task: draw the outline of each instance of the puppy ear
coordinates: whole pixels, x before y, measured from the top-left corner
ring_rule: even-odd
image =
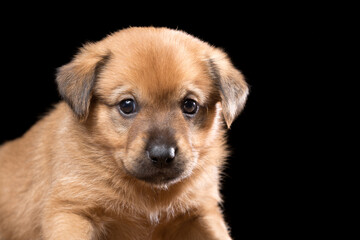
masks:
[[[88,115],[91,97],[92,97],[92,90],[99,73],[111,55],[103,49],[94,44],[88,44],[80,49],[79,53],[75,56],[71,62],[57,69],[57,75],[56,80],[60,94],[67,103],[72,109],[79,120],[85,120]]]
[[[230,128],[231,124],[240,113],[244,107],[247,97],[249,90],[248,86],[241,72],[234,67],[229,59],[226,54],[219,50],[218,52],[208,59],[208,65],[210,69],[210,74],[214,82],[216,87],[220,94],[222,107],[222,112],[226,123],[228,128]]]

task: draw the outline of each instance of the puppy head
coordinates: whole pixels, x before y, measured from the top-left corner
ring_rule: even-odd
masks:
[[[85,125],[96,141],[111,151],[120,169],[128,175],[152,184],[161,185],[174,183],[191,175],[194,169],[201,168],[205,161],[201,157],[207,149],[213,147],[222,136],[219,119],[222,115],[228,127],[242,110],[248,93],[247,85],[241,73],[235,69],[225,53],[183,32],[162,28],[130,28],[115,33],[96,43],[85,45],[70,63],[60,68],[57,77],[59,91],[81,123]]]

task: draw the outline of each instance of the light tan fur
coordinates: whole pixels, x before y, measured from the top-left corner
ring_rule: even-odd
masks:
[[[226,240],[231,238],[220,208],[221,198],[219,191],[221,173],[227,154],[223,118],[228,127],[243,108],[248,90],[242,74],[235,69],[224,52],[181,31],[152,27],[146,28],[131,28],[119,31],[98,42],[85,45],[70,63],[60,68],[57,75],[58,90],[65,100],[56,105],[52,111],[20,138],[6,143],[0,147],[0,240],[42,239],[46,240],[95,239],[208,239]],[[135,160],[143,154],[150,130],[161,131],[165,128],[172,128],[185,170],[178,178],[159,184],[150,183],[136,178],[131,174],[139,168]],[[124,118],[119,112],[118,103],[129,96],[135,98],[141,107],[134,118]],[[197,101],[201,107],[195,119],[188,119],[182,114],[180,105],[183,99],[189,96]]]

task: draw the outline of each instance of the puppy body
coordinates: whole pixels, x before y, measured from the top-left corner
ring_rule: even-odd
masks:
[[[220,173],[227,155],[222,118],[229,126],[242,109],[247,95],[247,88],[242,76],[231,64],[223,52],[183,32],[166,29],[146,28],[130,28],[116,33],[96,43],[85,45],[73,61],[59,69],[57,79],[59,91],[66,101],[60,103],[45,117],[32,127],[23,137],[7,143],[0,148],[0,239],[201,239],[231,239],[218,204],[222,201],[219,192]],[[173,145],[177,154],[170,166],[153,166],[154,162],[149,160],[149,147],[154,145],[159,146]],[[135,99],[137,111],[133,114],[124,114],[119,108],[119,103],[125,99]],[[194,99],[198,104],[198,111],[194,114],[187,114],[181,109],[185,99]]]

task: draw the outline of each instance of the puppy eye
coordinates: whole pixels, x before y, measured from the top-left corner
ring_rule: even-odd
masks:
[[[135,100],[131,99],[124,99],[126,100],[122,100],[119,104],[119,108],[122,114],[123,113],[125,115],[129,115],[135,113],[137,110],[137,108]]]
[[[191,99],[185,99],[183,103],[182,109],[184,113],[191,116],[191,115],[195,115],[197,112],[199,108],[198,103],[195,101]]]

